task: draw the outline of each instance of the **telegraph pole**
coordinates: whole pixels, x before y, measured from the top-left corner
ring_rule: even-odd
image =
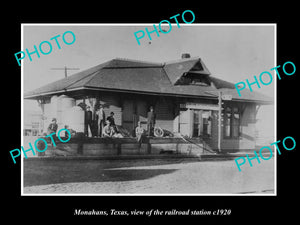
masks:
[[[224,100],[228,101],[232,100],[232,95],[228,94],[224,94],[224,96],[221,91],[215,90],[217,91],[204,91],[207,93],[218,93],[218,151],[220,154],[221,150],[221,144],[222,126],[222,119],[223,121],[222,114],[222,109],[223,111],[222,104],[223,104],[222,100]],[[214,96],[216,96],[215,94]]]
[[[65,72],[65,79],[67,76],[67,70],[79,70],[79,68],[69,68],[65,66],[63,67],[65,68],[51,68],[51,70],[64,70]]]

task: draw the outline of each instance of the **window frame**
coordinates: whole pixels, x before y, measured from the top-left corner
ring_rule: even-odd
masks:
[[[224,107],[223,130],[223,135],[224,139],[240,139],[241,137],[241,110],[239,106],[235,105],[236,106],[230,105],[228,105]],[[229,136],[225,134],[227,134],[226,130],[228,126],[227,122],[228,120],[226,119],[230,119],[229,126]],[[234,118],[235,114],[239,114],[239,118],[237,124],[234,124],[236,119]],[[234,136],[234,127],[237,127],[238,132],[238,136]],[[227,116],[227,112],[229,114],[230,112],[230,117]],[[236,113],[234,109],[238,109]],[[227,111],[227,109],[230,109],[230,111]]]

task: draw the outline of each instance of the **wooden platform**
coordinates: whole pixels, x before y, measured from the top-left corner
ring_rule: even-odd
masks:
[[[47,150],[43,153],[37,152],[37,155],[42,156],[52,155],[79,156],[102,156],[125,155],[148,155],[171,154],[196,155],[206,154],[203,149],[203,143],[197,143],[197,145],[188,143],[181,138],[173,138],[165,137],[167,138],[145,137],[143,143],[140,148],[135,138],[91,138],[83,137],[81,138],[73,138],[66,143],[61,143],[56,137],[55,142],[57,146],[54,149],[50,144],[52,140],[47,140],[49,144]],[[198,140],[192,140],[196,142]]]

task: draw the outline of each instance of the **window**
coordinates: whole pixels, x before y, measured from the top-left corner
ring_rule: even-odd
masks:
[[[227,106],[225,109],[224,118],[224,136],[227,138],[238,138],[240,135],[240,111],[238,107],[231,107]]]
[[[204,86],[208,86],[208,84],[206,80],[207,79],[201,78],[195,78],[191,80],[191,84],[199,85]]]
[[[231,113],[231,109],[230,107],[226,107],[225,112],[225,116],[224,121],[225,127],[224,125],[225,129],[225,137],[230,137],[231,135],[231,116],[232,118]]]
[[[232,137],[239,137],[240,135],[240,116],[239,109],[236,107],[234,107],[233,110],[232,128]]]
[[[211,111],[203,111],[202,116],[203,126],[202,135],[205,136],[210,136],[211,134]]]
[[[205,86],[209,86],[211,85],[207,75],[200,74],[196,73],[185,73],[176,81],[176,85],[194,85]]]

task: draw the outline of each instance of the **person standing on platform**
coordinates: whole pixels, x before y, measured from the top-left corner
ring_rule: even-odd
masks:
[[[90,106],[88,106],[86,107],[85,116],[85,127],[84,132],[85,130],[85,136],[88,137],[89,135],[89,128],[91,133],[92,129],[92,111],[90,110]]]
[[[102,137],[102,132],[104,124],[105,118],[105,114],[103,108],[103,107],[101,104],[97,112],[96,113],[98,117],[98,137]]]
[[[152,136],[154,127],[155,125],[156,120],[156,116],[154,112],[153,106],[150,106],[150,110],[147,114],[147,130],[148,136]]]
[[[110,116],[108,116],[106,120],[110,121],[111,128],[112,126],[114,130],[116,133],[117,131],[117,129],[115,123],[114,112],[110,112]]]
[[[110,121],[110,125],[112,126],[116,126],[115,125],[114,112],[112,112],[111,111],[110,116],[107,117],[107,120]]]

